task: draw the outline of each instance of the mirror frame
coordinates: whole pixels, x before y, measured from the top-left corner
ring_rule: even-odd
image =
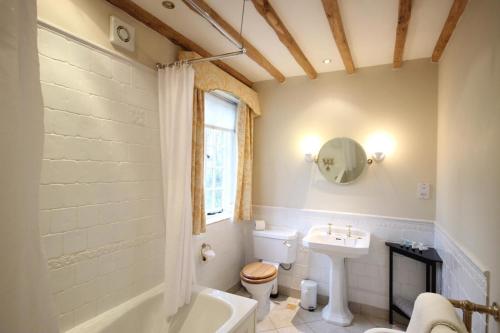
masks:
[[[357,177],[350,181],[346,182],[336,182],[329,179],[326,176],[320,166],[320,154],[324,147],[331,142],[337,139],[348,139],[355,143],[361,150],[364,156],[364,162],[365,160],[367,165],[371,165],[373,161],[368,156],[363,146],[357,141],[351,138],[347,137],[334,137],[323,144],[319,150],[315,159],[315,163],[316,163],[321,174],[328,182],[338,185],[348,185],[352,184],[356,182],[360,179],[364,172],[367,166],[365,165],[364,164],[363,168]]]

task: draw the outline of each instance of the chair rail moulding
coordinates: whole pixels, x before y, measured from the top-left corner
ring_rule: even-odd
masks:
[[[192,64],[195,71],[195,84],[196,88],[206,91],[219,90],[225,91],[232,94],[237,97],[249,106],[256,116],[260,116],[261,112],[259,100],[257,92],[228,74],[216,66],[209,62],[201,62]],[[197,53],[189,51],[179,51],[178,60],[184,60],[201,58]]]

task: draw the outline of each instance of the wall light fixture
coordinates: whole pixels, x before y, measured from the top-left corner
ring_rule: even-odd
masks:
[[[367,163],[371,164],[373,161],[377,162],[381,162],[385,159],[387,155],[392,153],[395,148],[395,141],[392,136],[387,133],[380,132],[372,135],[368,138],[366,148],[367,146],[367,152],[370,157]]]
[[[316,160],[318,151],[321,145],[321,139],[317,136],[311,135],[313,136],[307,136],[302,139],[301,144],[302,150],[304,154],[305,161],[309,162],[313,162]]]

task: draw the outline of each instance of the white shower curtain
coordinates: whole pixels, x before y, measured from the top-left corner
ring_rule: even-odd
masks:
[[[0,332],[17,333],[37,332],[51,333],[59,331],[52,301],[49,291],[47,264],[41,249],[38,221],[38,200],[43,139],[43,111],[39,73],[37,49],[37,17],[35,0],[1,0],[0,6],[0,171]]]
[[[189,303],[194,276],[194,261],[192,247],[192,213],[191,190],[191,162],[194,71],[190,65],[182,65],[159,70],[159,100],[162,166],[165,228],[165,309],[167,318],[176,313],[179,307]]]

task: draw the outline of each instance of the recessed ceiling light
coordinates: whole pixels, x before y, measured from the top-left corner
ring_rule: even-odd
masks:
[[[325,64],[327,64],[331,63],[331,59],[324,59],[322,62]]]
[[[173,9],[175,8],[175,4],[171,1],[162,1],[163,8],[164,7],[168,9]]]

